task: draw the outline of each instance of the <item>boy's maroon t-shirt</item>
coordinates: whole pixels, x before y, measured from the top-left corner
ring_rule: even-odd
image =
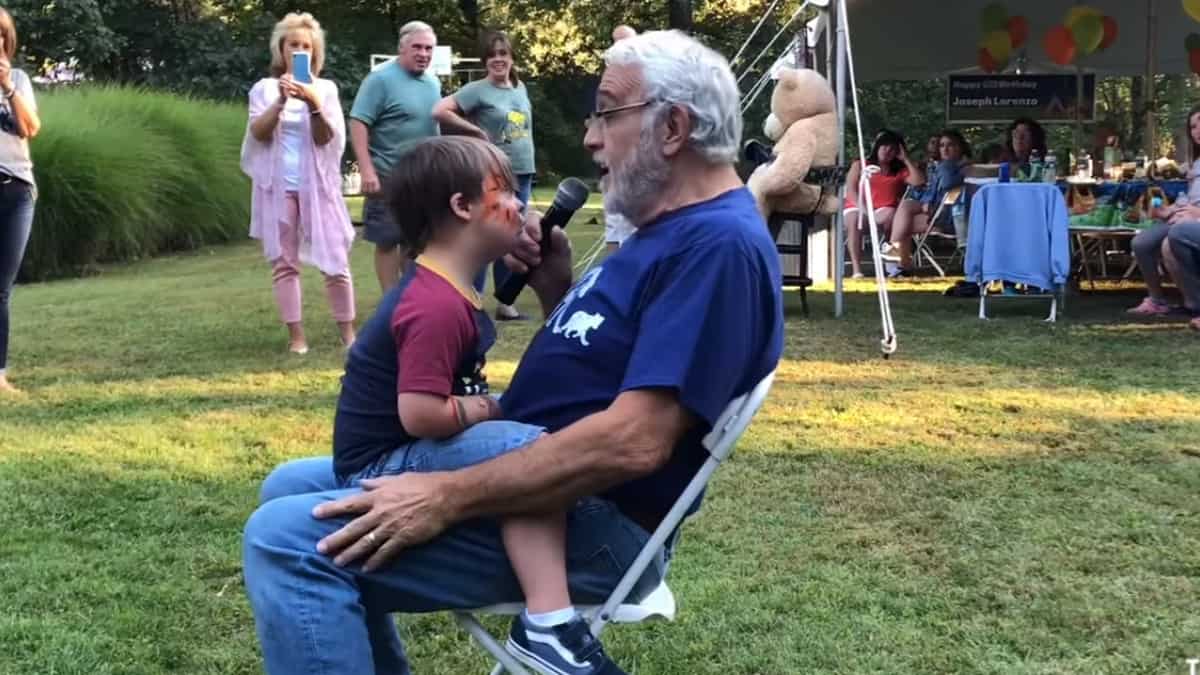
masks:
[[[416,439],[404,430],[397,409],[398,393],[424,393],[443,396],[479,395],[489,393],[484,370],[486,352],[495,342],[495,327],[480,305],[434,269],[418,262],[408,266],[398,285],[386,292],[374,314],[362,327],[348,356],[334,422],[333,445],[335,472],[344,477],[359,472],[380,457]]]
[[[416,271],[401,302],[393,309],[390,325],[398,357],[399,369],[395,393],[425,393],[448,396],[455,392],[455,386],[460,376],[473,377],[475,364],[470,364],[472,372],[460,373],[463,357],[479,339],[475,316],[476,307],[451,283],[430,269],[418,264]]]

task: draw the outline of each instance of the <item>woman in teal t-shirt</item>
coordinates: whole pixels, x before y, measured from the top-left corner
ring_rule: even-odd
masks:
[[[513,52],[509,38],[498,31],[487,36],[483,42],[483,60],[487,69],[487,77],[467,84],[453,94],[442,99],[434,108],[434,116],[444,131],[472,135],[496,144],[508,156],[517,182],[517,194],[523,205],[529,201],[535,168],[531,105],[525,85],[519,80],[513,68]],[[509,274],[502,261],[497,261],[493,266],[493,282],[498,289]],[[523,318],[512,306],[499,305],[496,314],[498,320],[511,320]],[[482,270],[475,283],[477,289],[482,293],[486,275]]]

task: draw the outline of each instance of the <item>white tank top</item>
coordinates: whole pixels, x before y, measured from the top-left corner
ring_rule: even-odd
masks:
[[[304,136],[307,132],[304,117],[309,114],[307,106],[304,102],[296,99],[288,99],[280,118],[283,174],[282,175],[287,190],[298,190],[300,186],[301,165],[301,152],[305,140]]]

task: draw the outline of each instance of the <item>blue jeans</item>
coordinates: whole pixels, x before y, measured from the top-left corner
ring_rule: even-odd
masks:
[[[30,234],[34,213],[35,200],[32,186],[20,180],[8,178],[6,183],[0,182],[0,374],[6,369],[9,337],[9,301],[24,255]]]
[[[516,176],[517,182],[517,197],[523,205],[527,206],[531,196],[533,174],[520,174]],[[510,272],[502,260],[496,260],[492,265],[494,289],[498,289],[510,276]],[[486,282],[486,267],[477,274],[474,283],[474,287],[478,292],[483,293]]]
[[[498,521],[481,519],[458,523],[430,542],[405,550],[384,570],[364,574],[358,564],[339,569],[330,558],[316,552],[316,542],[345,525],[351,519],[316,520],[310,513],[317,504],[359,493],[360,489],[340,487],[381,471],[431,471],[457,463],[475,463],[491,452],[500,454],[535,439],[541,428],[509,422],[488,422],[444,442],[419,441],[398,450],[358,475],[338,480],[329,457],[294,460],[275,469],[263,482],[259,506],[245,525],[243,548],[244,578],[268,675],[294,674],[407,675],[410,671],[390,612],[416,613],[475,608],[522,599],[522,592],[504,550]],[[604,499],[584,498],[568,513],[566,551],[569,589],[574,603],[602,603],[650,536]],[[662,555],[634,587],[633,599],[640,599],[660,582],[667,563]]]
[[[1184,297],[1185,306],[1194,310],[1200,310],[1200,222],[1182,222],[1170,227],[1167,237],[1172,251],[1179,264],[1178,277],[1175,281]]]

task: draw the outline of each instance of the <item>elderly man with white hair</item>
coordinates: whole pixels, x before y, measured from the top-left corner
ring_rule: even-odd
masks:
[[[243,570],[268,673],[409,673],[390,614],[473,608],[521,600],[521,588],[505,554],[499,521],[515,514],[567,512],[563,555],[573,603],[599,603],[610,593],[706,456],[701,441],[727,403],[775,369],[784,344],[778,256],[752,198],[733,168],[742,130],[737,86],[726,59],[689,37],[675,31],[644,33],[611,46],[584,142],[603,172],[605,207],[626,217],[637,230],[621,249],[572,284],[570,248],[562,229],[553,229],[547,247],[540,247],[540,226],[532,216],[507,264],[528,277],[548,318],[524,354],[501,401],[506,424],[546,431],[524,447],[459,470],[425,473],[417,461],[410,471],[340,490],[329,457],[293,461],[277,468],[263,483],[260,506],[245,524]],[[553,671],[531,664],[538,672],[618,673],[577,616],[548,632],[575,662],[569,670]],[[666,569],[667,550],[634,587],[632,602],[656,587]],[[467,451],[475,440],[469,431],[444,443]],[[512,638],[529,628],[524,615],[514,620]]]

